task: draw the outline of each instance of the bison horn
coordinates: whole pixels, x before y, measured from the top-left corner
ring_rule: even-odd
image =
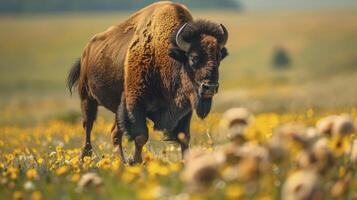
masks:
[[[176,43],[179,48],[185,52],[188,52],[190,48],[191,44],[185,41],[182,36],[182,33],[185,28],[188,24],[186,22],[178,31],[176,35]]]
[[[226,28],[225,28],[223,24],[220,24],[223,34],[223,38],[219,45],[220,45],[221,50],[226,44],[228,39],[228,32]]]

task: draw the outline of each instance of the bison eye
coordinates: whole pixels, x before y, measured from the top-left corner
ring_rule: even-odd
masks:
[[[198,54],[196,53],[191,53],[189,56],[189,65],[192,67],[196,67],[198,64],[200,59]]]

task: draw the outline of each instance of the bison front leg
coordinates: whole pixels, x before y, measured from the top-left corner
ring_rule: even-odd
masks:
[[[135,151],[133,157],[129,161],[130,164],[142,163],[142,150],[145,144],[147,143],[148,139],[148,129],[146,124],[146,120],[145,111],[142,106],[137,106],[130,112],[129,110],[129,117],[131,124],[131,128],[129,132],[129,135],[134,139],[135,147]]]
[[[186,151],[187,151],[189,147],[190,137],[190,124],[192,115],[192,111],[185,116],[185,117],[180,120],[177,126],[174,131],[176,139],[176,141],[180,144],[181,148],[181,153],[183,159],[184,157],[184,155]]]
[[[144,146],[148,140],[148,129],[146,123],[146,118],[144,104],[135,103],[135,106],[127,106],[127,103],[125,97],[122,97],[122,102],[119,109],[118,117],[119,121],[119,125],[125,130],[130,139],[134,140],[135,145],[135,149],[133,157],[129,159],[129,164],[134,164],[142,162],[142,150]]]

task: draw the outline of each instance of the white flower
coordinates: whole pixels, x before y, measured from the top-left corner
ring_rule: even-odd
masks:
[[[102,185],[102,180],[96,173],[90,172],[85,174],[84,174],[79,181],[77,185],[77,191],[81,192],[85,188],[92,186],[98,187],[98,186]]]
[[[186,163],[183,171],[182,176],[183,181],[187,184],[187,188],[192,191],[201,191],[205,189],[213,182],[213,180],[217,178],[219,174],[218,171],[219,166],[224,162],[222,155],[218,153],[211,153],[205,152],[203,149],[198,148],[192,149],[187,153],[185,157],[186,159]]]
[[[228,136],[232,139],[236,137],[243,136],[245,129],[253,122],[254,118],[252,114],[247,109],[243,108],[234,108],[227,110],[223,115],[219,125],[220,127],[220,132],[226,134],[228,133]]]
[[[341,135],[341,136],[350,134],[354,132],[355,132],[355,124],[352,118],[348,115],[344,114],[345,115],[332,115],[322,119],[317,123],[317,129],[320,133],[325,134],[332,136],[334,136]]]
[[[326,138],[322,138],[313,144],[313,145],[310,149],[302,151],[297,157],[297,161],[299,165],[301,168],[317,170],[317,172],[321,172],[325,170],[330,169],[333,164],[333,155],[331,150],[328,145],[328,142]]]
[[[35,188],[35,186],[33,182],[31,181],[26,181],[24,184],[24,189],[29,191],[30,190],[34,190]]]
[[[289,176],[283,186],[282,195],[282,199],[285,200],[300,200],[319,199],[317,198],[320,194],[319,187],[319,181],[318,176],[315,172],[307,170],[303,170],[296,172]]]
[[[342,115],[335,119],[335,121],[332,130],[332,134],[336,136],[337,135],[347,135],[355,132],[355,125],[353,120],[350,116],[346,115]]]
[[[357,163],[357,139],[354,139],[351,143],[349,152],[350,156],[350,161],[353,163]]]

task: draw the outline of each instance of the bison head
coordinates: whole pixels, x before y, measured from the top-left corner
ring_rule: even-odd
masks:
[[[195,90],[196,101],[193,106],[197,114],[200,118],[205,118],[211,110],[212,97],[218,92],[219,68],[220,62],[228,55],[227,50],[225,47],[228,37],[228,33],[225,27],[208,21],[199,20],[183,24],[173,36],[173,46],[170,51],[170,56],[174,59],[181,63],[181,65],[190,78]]]

